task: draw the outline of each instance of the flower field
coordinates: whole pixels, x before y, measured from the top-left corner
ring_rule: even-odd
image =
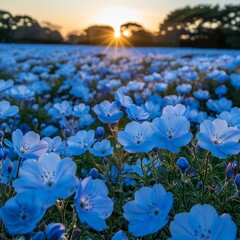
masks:
[[[166,239],[177,240],[232,240],[240,238],[240,142],[240,50],[214,50],[159,48],[107,49],[103,47],[52,45],[8,45],[0,44],[0,51],[0,155],[1,165],[0,208],[0,239],[17,239],[50,240],[67,239],[71,240],[84,239],[128,240],[135,239],[162,240]]]

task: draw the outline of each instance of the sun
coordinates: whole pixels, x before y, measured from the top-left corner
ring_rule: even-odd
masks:
[[[119,39],[121,37],[121,33],[119,29],[114,29],[114,38]]]
[[[128,22],[135,22],[137,18],[138,20],[140,12],[134,9],[123,7],[117,6],[113,6],[115,7],[109,7],[101,9],[96,13],[94,21],[95,22],[98,24],[109,25],[113,27],[115,32],[114,33],[114,38],[119,38],[121,37],[120,28],[121,25]]]

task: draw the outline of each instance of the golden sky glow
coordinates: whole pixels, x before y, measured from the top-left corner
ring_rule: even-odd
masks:
[[[119,28],[120,25],[130,21],[143,25],[148,31],[158,31],[159,24],[169,12],[187,5],[206,4],[239,4],[239,0],[168,0],[170,1],[162,0],[0,0],[0,9],[9,11],[14,15],[28,15],[39,21],[40,25],[44,21],[48,21],[61,27],[60,31],[65,36],[70,32],[76,30],[81,31],[94,24],[101,24],[113,26],[114,29]],[[125,36],[129,33],[123,33]]]

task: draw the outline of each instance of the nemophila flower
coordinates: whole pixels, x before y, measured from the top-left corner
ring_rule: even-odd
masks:
[[[180,84],[182,85],[178,85],[176,88],[176,92],[180,93],[181,94],[185,94],[190,92],[192,88],[192,85],[190,84]]]
[[[224,95],[228,92],[228,88],[224,85],[221,85],[217,87],[214,91],[216,95]]]
[[[106,139],[104,139],[104,140],[96,142],[93,146],[94,147],[90,148],[90,151],[94,156],[99,157],[104,157],[112,154],[114,148],[111,145],[110,141]]]
[[[134,121],[132,122],[127,124],[124,130],[125,131],[119,131],[118,134],[117,139],[120,144],[123,145],[125,150],[132,153],[143,152],[148,152],[152,150],[155,145],[152,141],[152,137],[153,133],[149,122],[147,122],[139,123]]]
[[[177,117],[183,116],[181,117],[186,117],[188,113],[188,109],[183,105],[182,104],[178,104],[174,106],[169,105],[163,108],[162,113],[163,115],[167,115],[169,116],[173,115]]]
[[[240,74],[234,73],[233,72],[230,76],[230,81],[232,85],[238,89],[240,88]]]
[[[61,119],[62,118],[70,115],[72,110],[72,107],[68,101],[62,101],[64,102],[54,104],[54,106],[50,109],[49,109],[48,113],[57,119]]]
[[[0,92],[3,92],[9,88],[14,84],[14,81],[11,79],[4,81],[6,80],[0,79]]]
[[[209,120],[205,120],[200,126],[200,131],[197,135],[198,141],[199,141],[199,145],[203,148],[210,151],[214,156],[221,158],[227,158],[228,154],[233,155],[237,155],[240,151],[240,143],[238,143],[240,138],[240,131],[236,128],[232,127],[228,127],[228,125],[226,121],[219,119],[215,119],[213,122]]]
[[[184,99],[180,96],[174,95],[169,95],[164,97],[164,101],[166,106],[168,105],[172,105],[174,106],[182,101]]]
[[[157,92],[165,92],[167,90],[168,86],[168,84],[166,83],[157,83],[153,85],[153,89]]]
[[[185,98],[184,101],[185,106],[187,106],[193,109],[198,109],[200,105],[199,101],[192,97],[187,97],[189,98]]]
[[[83,103],[78,104],[80,105],[75,105],[73,108],[73,109],[72,113],[75,118],[80,118],[84,115],[88,114],[88,113],[90,109],[91,108]]]
[[[224,214],[220,216],[212,206],[207,204],[203,205],[197,204],[191,208],[190,213],[180,213],[174,216],[174,220],[170,223],[170,231],[173,237],[169,240],[198,240],[202,239],[217,240],[234,240],[236,236],[236,225],[232,220],[230,214]]]
[[[111,103],[110,102],[105,100],[106,101],[101,102],[101,103],[96,105],[93,110],[97,115],[100,121],[104,123],[112,123],[116,122],[123,116],[123,112],[120,111],[119,109],[120,109],[119,105],[116,101]]]
[[[42,129],[40,134],[42,135],[40,136],[49,137],[50,137],[56,134],[59,130],[59,129],[52,125],[44,125],[44,127]],[[42,125],[41,126],[42,128]]]
[[[128,240],[128,238],[125,233],[121,230],[120,230],[116,233],[115,233],[111,240]]]
[[[67,141],[67,142],[68,145],[66,149],[67,155],[72,156],[80,155],[87,151],[91,146],[95,140],[94,137],[95,133],[94,130],[84,131],[86,130],[82,130],[78,132],[77,133],[75,136],[71,136]]]
[[[105,130],[102,126],[98,126],[95,131],[97,136],[100,138],[104,135],[105,131]]]
[[[18,86],[13,86],[9,89],[6,91],[7,95],[16,99],[23,99],[21,100],[32,98],[35,94],[35,92],[34,92],[24,85],[16,85]]]
[[[223,82],[227,80],[228,78],[228,76],[225,71],[221,70],[218,70],[216,69],[210,72],[206,75],[206,79],[215,79],[220,82]]]
[[[92,177],[88,177],[80,181],[74,202],[74,205],[78,215],[79,220],[83,223],[85,223],[97,231],[101,231],[107,228],[106,224],[105,219],[109,217],[112,214],[114,202],[108,196],[108,190],[106,186],[102,180],[98,179],[93,180]]]
[[[183,157],[180,157],[177,161],[177,165],[182,172],[186,172],[184,171],[189,167],[189,163],[187,159]]]
[[[33,236],[32,240],[45,240],[46,239],[45,236],[44,232],[40,231],[39,231]]]
[[[206,100],[210,98],[211,97],[209,93],[209,91],[205,90],[198,90],[194,92],[194,95],[197,99],[202,100]]]
[[[52,223],[48,224],[48,225],[46,229],[46,235],[48,240],[59,240],[64,234],[65,230],[65,226],[61,223]]]
[[[143,89],[144,85],[144,83],[143,82],[135,81],[137,80],[128,82],[127,86],[130,91],[139,91]]]
[[[62,141],[61,137],[57,136],[53,138],[46,137],[45,136],[42,140],[48,143],[48,151],[46,152],[54,152],[60,154],[58,153],[63,153],[65,149],[66,145],[66,142],[64,141]]]
[[[154,142],[155,146],[161,149],[166,149],[169,151],[174,152],[178,152],[180,151],[180,147],[184,146],[188,144],[192,138],[192,134],[189,132],[190,128],[190,122],[184,117],[177,117],[174,115],[162,115],[162,117],[160,118],[155,118],[151,124],[151,126],[153,130],[153,134],[152,141]]]
[[[135,199],[125,204],[123,208],[124,210],[124,215],[125,219],[127,219],[129,223],[128,228],[129,232],[135,236],[139,237],[154,233],[158,231],[166,225],[169,219],[168,215],[172,207],[173,197],[171,193],[165,191],[162,185],[156,183],[152,188],[148,187],[143,187],[139,190],[135,192]]]
[[[130,105],[126,108],[126,111],[128,119],[136,121],[144,121],[148,119],[150,115],[149,113],[145,111],[142,107],[138,106],[137,106],[134,104]]]
[[[17,112],[18,113],[19,110],[17,106],[10,106],[10,103],[7,101],[4,100],[0,102],[0,118],[3,119],[8,119],[6,118],[14,116]]]
[[[214,112],[221,113],[223,111],[230,111],[232,107],[232,101],[228,99],[224,98],[222,98],[218,100],[211,100],[213,99],[208,100],[206,104],[209,110],[216,111]]]
[[[8,200],[3,207],[0,208],[0,217],[9,233],[9,234],[14,235],[31,233],[36,226],[37,223],[41,220],[44,215],[46,210],[43,208],[41,195],[36,194],[32,190],[27,192],[21,193]]]
[[[33,131],[27,132],[24,136],[21,130],[18,129],[12,133],[12,139],[13,147],[16,152],[20,157],[25,158],[36,158],[45,153],[48,149],[48,143],[42,140],[40,140],[40,136],[34,132]]]
[[[80,128],[84,128],[84,127],[92,125],[92,124],[95,120],[95,118],[90,114],[84,114],[86,115],[82,115],[81,120],[79,126],[80,124]]]
[[[230,112],[226,111],[221,112],[218,116],[219,119],[225,120],[228,124],[230,126],[238,128],[240,131],[240,108],[234,107],[236,108],[232,108]]]
[[[160,104],[155,103],[151,101],[147,101],[147,103],[146,101],[144,105],[142,105],[142,106],[145,111],[149,113],[149,118],[148,116],[149,121],[151,119],[157,118],[156,117],[160,116],[160,106],[161,108]]]
[[[236,185],[238,191],[239,189],[240,191],[240,174],[237,174],[234,181]]]
[[[64,199],[70,196],[75,192],[78,181],[75,176],[76,170],[76,165],[71,158],[66,158],[62,159],[55,153],[43,154],[38,160],[29,159],[23,162],[23,164],[20,169],[19,174],[20,177],[13,182],[13,185],[17,193],[21,192],[25,192],[29,190],[34,190],[40,195],[41,195],[44,201],[44,205],[48,207],[54,204],[58,198]]]

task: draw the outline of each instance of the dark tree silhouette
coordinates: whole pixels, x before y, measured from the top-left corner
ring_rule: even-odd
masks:
[[[60,33],[55,29],[50,29],[49,26],[54,26],[49,23],[47,27],[43,27],[35,20],[29,16],[23,16],[21,15],[13,16],[9,13],[4,11],[0,11],[0,42],[24,42],[47,43],[60,43],[64,41]]]
[[[153,34],[150,34],[152,33],[146,31],[140,24],[131,22],[127,22],[129,23],[122,24],[120,28],[120,30],[123,40],[126,46],[128,44],[134,46],[151,46],[153,43]]]

